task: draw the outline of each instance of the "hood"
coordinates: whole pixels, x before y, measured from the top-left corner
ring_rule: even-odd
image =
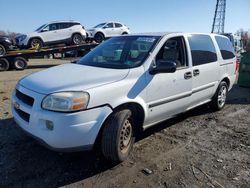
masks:
[[[107,84],[121,80],[126,77],[129,72],[129,69],[112,69],[95,67],[76,64],[65,64],[59,66],[53,67],[30,75],[20,80],[19,84],[26,88],[39,93],[44,94],[48,94],[61,91],[81,91]]]

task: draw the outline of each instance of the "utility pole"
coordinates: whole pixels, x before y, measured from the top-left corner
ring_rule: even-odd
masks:
[[[226,10],[226,0],[217,0],[215,12],[213,21],[212,30],[211,32],[214,33],[220,33],[218,34],[224,33],[225,16]]]

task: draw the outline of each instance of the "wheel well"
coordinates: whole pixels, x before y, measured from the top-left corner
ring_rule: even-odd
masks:
[[[224,81],[225,81],[229,89],[230,85],[230,82],[229,78],[225,77],[225,78],[221,80]]]
[[[78,34],[82,36],[81,33],[77,32],[76,32],[74,33],[73,33],[71,37],[72,37],[76,34]]]
[[[3,43],[0,42],[0,46],[1,44],[6,50],[7,48],[7,46]]]
[[[123,32],[122,35],[129,34],[127,32]]]
[[[97,34],[101,34],[104,38],[105,37],[104,33],[100,32],[99,30],[95,35],[94,38]]]
[[[102,133],[104,126],[108,121],[113,113],[114,113],[120,110],[125,109],[130,109],[132,112],[132,114],[135,118],[136,129],[136,133],[137,133],[143,130],[143,124],[145,116],[144,110],[142,106],[140,104],[133,102],[129,102],[131,103],[126,103],[116,107],[117,108],[114,108],[112,113],[108,116],[102,125],[102,126],[99,131],[99,132],[95,141],[95,147],[99,147],[101,139]]]
[[[114,109],[114,112],[118,111],[122,109],[130,109],[132,112],[133,118],[134,118],[137,130],[143,129],[142,128],[145,116],[144,110],[142,106],[140,104],[133,102],[129,102],[131,103],[126,103],[119,106]]]

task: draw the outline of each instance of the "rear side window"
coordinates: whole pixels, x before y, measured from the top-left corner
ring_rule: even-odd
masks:
[[[115,27],[118,28],[123,26],[119,23],[115,23]]]
[[[59,28],[61,29],[65,29],[69,27],[70,27],[69,23],[59,23]]]
[[[215,62],[217,61],[217,57],[215,48],[212,40],[210,36],[206,35],[192,35],[188,37],[188,39],[191,50],[193,65],[194,66],[210,63]]]
[[[215,38],[220,49],[221,54],[223,59],[225,60],[230,59],[235,57],[235,54],[234,49],[231,42],[230,42],[228,38],[221,37],[219,36],[215,36]]]

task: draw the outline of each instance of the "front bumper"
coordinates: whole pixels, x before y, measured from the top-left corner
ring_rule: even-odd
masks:
[[[14,91],[12,95],[12,112],[14,119],[19,126],[26,132],[48,147],[53,150],[60,151],[74,151],[79,150],[92,149],[100,129],[105,120],[112,111],[110,107],[106,106],[83,111],[72,113],[65,113],[53,112],[41,109],[41,102],[44,96],[27,89],[21,86],[17,86],[18,90],[26,95],[34,97],[34,103],[32,107],[26,104],[17,98]],[[53,130],[47,128],[46,123],[48,121],[53,122]],[[20,111],[25,113],[29,115],[28,120],[20,116]]]

